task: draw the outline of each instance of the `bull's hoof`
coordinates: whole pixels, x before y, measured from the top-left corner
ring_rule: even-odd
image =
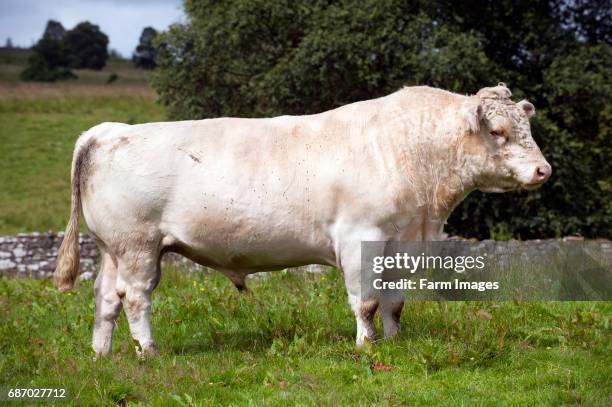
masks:
[[[367,337],[369,336],[364,336],[362,337],[358,337],[356,340],[356,347],[359,348],[367,349],[372,347],[376,340],[376,336]]]
[[[108,356],[111,353],[95,352],[94,356],[93,357],[93,361],[96,361]]]
[[[140,359],[144,359],[154,357],[158,355],[159,353],[154,343],[150,343],[143,345],[142,347],[138,341],[134,340],[135,344],[135,350],[137,355]]]
[[[94,358],[92,359],[96,360],[109,356],[111,353],[111,349],[107,346],[99,347],[93,346],[92,348],[94,352]]]

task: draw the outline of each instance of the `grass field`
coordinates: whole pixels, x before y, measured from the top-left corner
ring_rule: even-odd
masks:
[[[0,382],[6,386],[67,387],[70,401],[79,405],[111,405],[121,400],[150,405],[373,405],[507,405],[511,406],[544,405],[609,405],[612,392],[610,334],[611,303],[462,303],[408,302],[402,317],[403,330],[398,338],[359,350],[353,345],[354,320],[348,306],[340,273],[333,270],[320,275],[274,272],[268,277],[249,281],[254,298],[238,292],[228,280],[216,274],[182,272],[166,269],[153,301],[153,326],[161,356],[141,362],[135,355],[124,316],[120,317],[111,358],[94,361],[90,343],[93,307],[92,282],[83,282],[73,294],[59,294],[46,280],[0,280],[0,312],[4,320],[0,327]]]
[[[120,97],[87,95],[74,95],[66,97],[56,96],[37,98],[18,98],[0,99],[0,183],[0,235],[29,231],[63,230],[68,217],[70,190],[70,168],[74,143],[80,133],[101,122],[116,121],[131,123],[162,120],[164,116],[162,111],[152,98],[126,95]]]
[[[92,282],[82,282],[73,294],[59,294],[48,281],[0,278],[0,387],[66,387],[73,405],[141,404],[146,405],[288,405],[481,405],[611,405],[612,391],[611,303],[562,303],[548,302],[457,303],[409,302],[402,317],[403,330],[397,340],[380,342],[359,351],[354,346],[354,319],[348,306],[339,273],[333,270],[321,275],[272,273],[270,277],[249,282],[256,299],[238,293],[228,281],[218,275],[166,269],[160,287],[154,295],[154,331],[161,354],[157,359],[141,361],[136,358],[123,314],[115,338],[113,356],[95,362],[89,346],[93,313]],[[101,72],[78,72],[80,79],[56,84],[20,83],[16,78],[23,55],[0,62],[0,235],[29,231],[63,230],[68,217],[70,165],[73,143],[81,132],[102,121],[118,121],[132,123],[161,120],[165,117],[146,81],[146,74],[121,63]],[[109,86],[104,81],[113,70],[122,78]]]

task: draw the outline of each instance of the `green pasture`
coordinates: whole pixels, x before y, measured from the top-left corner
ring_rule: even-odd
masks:
[[[578,303],[560,302],[407,302],[402,316],[402,332],[395,340],[382,340],[359,351],[354,344],[354,319],[348,305],[340,272],[332,269],[322,274],[272,272],[268,277],[249,280],[251,295],[238,292],[228,280],[216,273],[184,271],[166,267],[153,301],[153,330],[161,354],[156,359],[138,360],[123,314],[115,331],[114,352],[110,357],[94,361],[90,343],[94,303],[91,282],[82,282],[72,294],[58,293],[47,280],[0,279],[0,382],[5,386],[67,388],[71,405],[113,405],[127,401],[130,405],[185,406],[228,405],[318,405],[547,406],[573,405],[608,406],[612,391],[610,335],[611,304],[607,302]]]

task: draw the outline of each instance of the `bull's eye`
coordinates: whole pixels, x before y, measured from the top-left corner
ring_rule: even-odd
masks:
[[[495,137],[503,137],[504,135],[504,134],[503,130],[491,130],[489,134]]]

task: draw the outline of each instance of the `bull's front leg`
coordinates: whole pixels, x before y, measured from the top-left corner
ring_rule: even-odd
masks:
[[[404,292],[399,290],[392,290],[381,293],[379,311],[384,330],[384,334],[386,338],[394,337],[398,333],[400,326],[400,319],[405,299]]]
[[[344,274],[344,278],[348,296],[349,303],[355,315],[357,331],[356,334],[356,342],[357,346],[361,346],[367,341],[373,342],[376,338],[374,326],[374,317],[379,305],[378,293],[370,289],[372,286],[368,275],[362,275],[361,264],[361,240],[354,240],[341,246],[340,254],[341,252],[340,266]],[[375,234],[361,239],[365,240],[377,240],[379,235]]]
[[[356,317],[357,330],[356,335],[356,346],[362,346],[366,341],[375,342],[376,336],[374,326],[374,316],[378,307],[378,299],[374,298],[366,299],[364,300],[360,298],[359,294],[356,295],[349,292],[349,302]]]

